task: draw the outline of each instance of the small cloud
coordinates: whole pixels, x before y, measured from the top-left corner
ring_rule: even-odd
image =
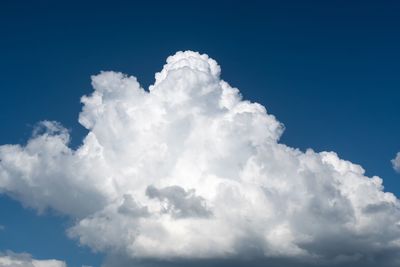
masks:
[[[5,230],[5,226],[4,225],[0,225],[0,231],[1,231]]]
[[[393,159],[391,161],[393,168],[395,171],[400,173],[400,152],[399,152],[395,155],[397,156]]]
[[[1,251],[0,254],[0,266],[3,267],[67,267],[66,263],[65,262],[53,259],[49,259],[43,260],[33,259],[30,254],[24,253],[15,253],[11,251],[7,251],[3,253]]]

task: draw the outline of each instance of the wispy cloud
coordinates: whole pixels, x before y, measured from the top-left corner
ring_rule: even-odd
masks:
[[[30,254],[22,253],[16,253],[9,251],[8,251],[4,253],[0,253],[0,266],[5,267],[66,267],[66,266],[65,262],[52,259],[45,260],[41,260],[33,259]]]
[[[395,158],[394,159],[393,158],[391,162],[393,167],[395,171],[400,172],[400,152],[398,153],[397,153]]]

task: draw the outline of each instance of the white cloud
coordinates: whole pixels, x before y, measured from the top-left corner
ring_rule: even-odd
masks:
[[[3,267],[64,267],[68,266],[65,263],[65,262],[52,259],[48,260],[37,260],[32,258],[31,255],[24,253],[19,254],[8,251],[8,252],[4,253],[0,253],[0,266]]]
[[[300,151],[278,142],[284,127],[259,104],[243,100],[238,90],[220,79],[220,68],[214,60],[194,52],[179,52],[168,59],[162,71],[156,74],[155,84],[147,91],[141,88],[136,79],[116,72],[104,72],[92,77],[93,94],[82,98],[84,106],[78,121],[90,131],[80,148],[73,150],[68,147],[69,133],[56,122],[42,122],[32,138],[24,145],[5,145],[0,147],[0,191],[9,194],[27,206],[43,211],[48,207],[75,218],[77,222],[68,232],[69,236],[96,250],[132,259],[179,260],[203,260],[245,258],[264,259],[280,258],[295,261],[321,263],[364,262],[384,264],[394,264],[396,258],[382,255],[397,255],[400,251],[400,208],[398,199],[392,194],[384,192],[381,177],[365,177],[363,167],[341,159],[333,152]]]
[[[391,161],[393,167],[395,171],[400,172],[400,152],[396,154],[396,157],[392,160]]]

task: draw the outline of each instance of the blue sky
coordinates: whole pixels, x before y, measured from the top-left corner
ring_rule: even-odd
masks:
[[[145,1],[148,3],[87,1],[83,3],[71,1],[3,1],[0,5],[0,89],[0,117],[2,124],[0,144],[22,144],[27,141],[36,122],[43,120],[57,120],[71,131],[72,147],[78,147],[87,132],[78,122],[78,115],[81,109],[80,97],[91,93],[90,76],[104,70],[120,71],[137,77],[142,86],[146,88],[154,82],[154,73],[161,70],[166,58],[180,50],[192,50],[207,54],[218,62],[222,69],[222,78],[241,91],[243,98],[263,104],[286,128],[280,142],[304,150],[311,147],[316,151],[335,151],[342,158],[364,166],[368,176],[378,175],[383,178],[385,189],[400,196],[400,177],[392,168],[390,161],[400,149],[400,126],[398,118],[400,111],[400,49],[400,3],[396,1],[246,1],[203,1],[190,4],[184,1]],[[0,224],[5,227],[0,232],[0,251],[28,252],[37,258],[54,258],[67,261],[70,266],[92,265],[99,266],[103,259],[103,253],[93,254],[89,248],[80,246],[65,235],[65,231],[74,221],[53,211],[37,216],[35,210],[27,208],[3,194],[0,198]]]

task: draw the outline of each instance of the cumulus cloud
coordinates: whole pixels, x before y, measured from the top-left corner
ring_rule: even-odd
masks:
[[[8,251],[5,253],[0,253],[0,266],[3,267],[68,267],[66,266],[65,262],[52,259],[48,260],[37,260],[32,258],[31,255],[25,253],[21,253],[19,254]]]
[[[310,149],[304,152],[278,142],[284,129],[283,125],[261,105],[243,100],[238,90],[220,78],[220,67],[213,59],[195,52],[185,51],[171,56],[148,90],[144,90],[134,77],[115,72],[104,72],[92,77],[93,93],[82,98],[83,108],[78,120],[89,132],[78,149],[74,150],[69,147],[69,133],[59,123],[47,121],[41,123],[30,140],[25,145],[4,145],[0,147],[0,191],[41,212],[52,209],[74,218],[77,222],[68,231],[68,235],[94,250],[109,253],[109,266],[118,266],[113,259],[144,262],[151,265],[158,262],[202,263],[241,262],[234,259],[274,264],[284,263],[299,266],[303,264],[395,266],[400,252],[400,218],[399,201],[392,193],[384,192],[381,177],[366,177],[362,166],[340,159],[335,152],[316,152]]]
[[[397,153],[395,158],[394,159],[393,158],[391,162],[394,169],[396,171],[400,173],[400,152],[398,153]]]

